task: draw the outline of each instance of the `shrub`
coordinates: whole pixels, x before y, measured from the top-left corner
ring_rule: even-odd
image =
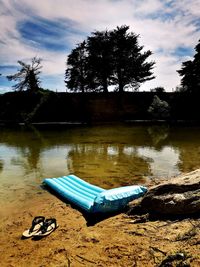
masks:
[[[165,119],[169,118],[170,114],[170,108],[169,104],[165,101],[162,101],[156,94],[153,99],[153,101],[151,105],[149,106],[148,111],[154,119]]]

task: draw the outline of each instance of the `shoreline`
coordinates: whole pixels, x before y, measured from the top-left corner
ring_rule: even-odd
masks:
[[[139,267],[146,266],[158,266],[168,256],[182,251],[188,255],[186,262],[193,266],[200,266],[200,257],[199,253],[200,245],[200,234],[197,227],[195,235],[186,236],[195,226],[199,225],[199,220],[191,218],[177,221],[163,220],[149,221],[141,223],[133,223],[137,216],[129,216],[124,213],[119,214],[100,221],[92,226],[87,226],[87,222],[82,213],[70,205],[65,203],[47,191],[43,191],[43,194],[37,194],[31,199],[21,205],[1,222],[0,240],[1,240],[0,256],[1,266],[29,267],[36,266],[68,266],[72,267],[91,266],[135,266]],[[53,217],[57,219],[59,226],[52,234],[38,241],[34,241],[31,239],[21,240],[21,235],[23,231],[29,227],[33,218],[41,214],[47,218]]]
[[[69,127],[73,126],[75,127],[81,126],[112,125],[121,124],[125,125],[142,126],[162,126],[162,125],[182,127],[190,127],[194,126],[199,127],[200,125],[200,121],[198,120],[139,120],[141,119],[133,120],[128,120],[124,119],[126,120],[106,121],[48,121],[34,122],[28,123],[24,122],[0,120],[0,127],[34,127],[38,128],[43,127],[51,128],[55,127]]]

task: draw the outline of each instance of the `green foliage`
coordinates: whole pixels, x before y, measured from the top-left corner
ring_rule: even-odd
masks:
[[[67,86],[68,89],[72,91],[78,91],[85,92],[87,89],[87,78],[88,74],[87,67],[87,56],[86,43],[85,41],[79,44],[78,44],[76,48],[72,50],[71,54],[68,56],[67,63],[67,68],[65,74],[65,82]]]
[[[153,99],[153,101],[149,108],[148,107],[148,112],[151,114],[154,119],[167,119],[170,115],[170,109],[169,104],[165,101],[160,100],[160,99],[156,94]]]
[[[193,60],[189,60],[182,63],[182,67],[181,69],[177,71],[182,78],[181,81],[181,92],[199,92],[200,90],[200,39],[199,42],[195,48],[196,52],[196,53]]]
[[[142,53],[143,46],[139,46],[138,41],[139,36],[132,32],[128,32],[130,26],[123,25],[125,26],[118,27],[110,32],[111,40],[113,51],[112,50],[113,56],[113,84],[117,85],[117,90],[120,92],[124,91],[124,88],[129,86],[134,90],[138,90],[139,84],[154,78],[152,75],[151,69],[153,68],[154,62],[146,62],[146,59],[153,53],[149,50]]]
[[[17,82],[14,86],[13,86],[15,90],[20,91],[22,91],[26,89],[29,91],[30,91],[34,92],[39,90],[39,83],[40,85],[39,74],[41,73],[40,69],[42,68],[41,63],[41,59],[39,58],[34,57],[31,61],[31,64],[27,64],[21,61],[18,61],[19,65],[20,63],[21,68],[16,74],[7,76],[8,80],[12,81],[13,80]]]
[[[108,92],[108,86],[112,84],[111,79],[113,71],[113,65],[112,44],[110,40],[110,32],[106,31],[97,31],[92,33],[92,36],[88,37],[87,41],[88,59],[88,67],[89,67],[88,71],[90,74],[88,82],[89,82],[89,86],[97,91],[101,91]]]
[[[147,58],[153,53],[149,50],[142,53],[143,46],[139,46],[138,41],[139,36],[132,32],[128,32],[129,27],[125,25],[110,31],[99,31],[93,32],[91,36],[87,38],[87,40],[79,44],[69,55],[67,61],[67,67],[65,75],[65,81],[66,85],[70,90],[83,92],[88,91],[101,91],[108,92],[108,87],[111,85],[115,86],[116,91],[123,92],[127,87],[131,87],[134,90],[138,90],[140,83],[153,79],[152,69],[155,63],[153,62],[146,62]]]

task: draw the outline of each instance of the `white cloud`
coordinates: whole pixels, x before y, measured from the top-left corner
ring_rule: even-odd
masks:
[[[181,68],[180,67],[181,63],[179,62],[175,56],[171,56],[159,55],[159,54],[153,58],[156,62],[156,67],[155,65],[154,73],[156,77],[156,79],[150,81],[143,84],[140,88],[140,90],[152,89],[159,86],[172,90],[173,89],[179,84],[179,77],[177,72],[176,71]]]
[[[188,16],[193,15],[191,16],[199,18],[200,14],[200,4],[199,0],[180,0],[176,1],[173,1],[173,8],[175,8],[179,10],[183,10],[181,11],[184,12],[184,15],[190,15]]]
[[[185,57],[181,58],[173,53],[177,48],[184,46],[192,49],[197,43],[199,36],[199,27],[198,23],[200,12],[200,0],[168,0],[164,1],[160,0],[95,0],[97,1],[89,0],[45,0],[41,1],[23,0],[18,1],[10,0],[0,0],[0,8],[1,12],[0,21],[0,60],[1,64],[16,64],[17,60],[27,60],[35,56],[43,58],[43,74],[61,77],[63,74],[63,80],[57,85],[60,89],[64,86],[63,82],[64,78],[65,66],[68,51],[60,52],[46,50],[26,43],[22,39],[18,30],[17,25],[20,21],[34,19],[39,16],[44,19],[53,20],[62,20],[69,19],[75,22],[75,26],[79,32],[72,32],[67,36],[66,41],[72,47],[79,42],[86,38],[91,31],[109,29],[125,24],[130,26],[130,30],[140,35],[140,44],[144,46],[144,50],[151,49],[154,53],[151,59],[156,61],[156,66],[155,71],[156,79],[145,83],[141,90],[163,85],[169,90],[179,84],[179,76],[175,71],[181,67],[181,62],[185,60]],[[83,37],[83,32],[86,33]]]

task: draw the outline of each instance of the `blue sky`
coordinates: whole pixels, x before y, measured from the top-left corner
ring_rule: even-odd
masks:
[[[48,88],[55,91],[65,91],[64,77],[67,56],[76,44],[84,40],[92,31],[99,30],[112,29],[125,24],[130,26],[130,30],[140,35],[139,43],[144,46],[144,50],[150,49],[154,54],[148,59],[156,61],[154,72],[156,79],[145,83],[140,87],[140,91],[147,90],[159,86],[164,86],[167,91],[172,91],[180,82],[180,78],[176,70],[180,69],[182,62],[191,58],[194,53],[194,48],[200,38],[200,0],[84,0],[34,0],[0,0],[0,74],[0,89],[2,93],[11,90],[12,83],[7,81],[6,76],[15,72],[18,68],[17,61],[21,60],[28,63],[33,56],[41,57],[43,66],[41,78],[43,88]]]

